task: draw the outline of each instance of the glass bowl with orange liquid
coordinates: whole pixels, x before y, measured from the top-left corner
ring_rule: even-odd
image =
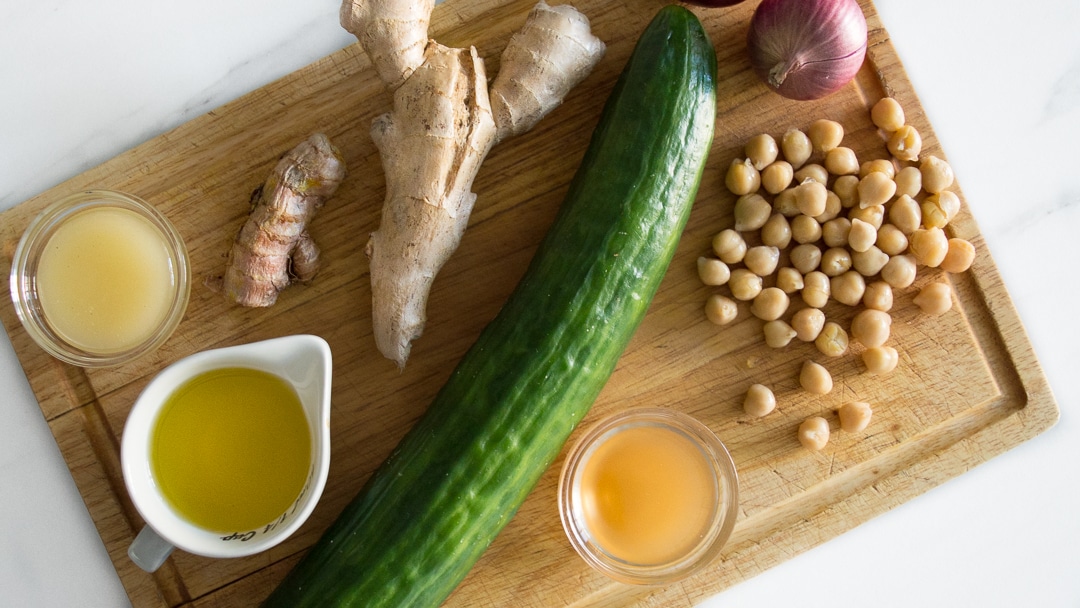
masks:
[[[727,449],[710,429],[690,415],[664,408],[635,408],[609,417],[587,431],[570,450],[561,474],[558,500],[561,520],[572,546],[587,563],[615,580],[633,584],[665,584],[687,577],[714,561],[734,528],[738,505],[738,484],[735,466]]]
[[[48,353],[65,362],[84,367],[102,367],[124,363],[156,349],[172,334],[185,313],[190,291],[190,269],[187,251],[181,236],[165,216],[149,203],[129,194],[105,190],[90,190],[73,194],[49,206],[31,221],[15,249],[10,277],[10,291],[18,316],[31,338]]]

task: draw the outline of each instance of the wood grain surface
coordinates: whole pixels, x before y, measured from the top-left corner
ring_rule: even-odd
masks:
[[[134,605],[243,606],[260,601],[330,523],[426,407],[457,361],[510,293],[552,220],[617,75],[660,1],[575,0],[609,50],[593,74],[532,131],[494,148],[474,184],[479,198],[463,243],[434,283],[427,329],[403,372],[377,354],[371,334],[370,292],[364,243],[378,220],[384,189],[380,163],[367,128],[391,101],[356,44],[126,152],[0,215],[0,240],[8,253],[32,217],[49,203],[74,191],[98,187],[128,191],[148,200],[172,219],[190,247],[195,284],[186,316],[174,336],[155,354],[117,368],[86,370],[61,364],[41,351],[23,331],[11,305],[0,307],[0,314],[46,418]],[[728,9],[696,9],[715,44],[721,67],[715,144],[688,229],[648,315],[583,426],[615,411],[646,404],[690,412],[715,430],[731,451],[741,478],[739,520],[720,560],[700,575],[666,587],[646,588],[617,584],[592,571],[575,555],[561,529],[556,507],[557,460],[447,604],[451,606],[689,606],[865,521],[1048,429],[1057,419],[1057,406],[976,223],[979,201],[968,201],[948,231],[974,243],[979,254],[971,270],[958,276],[923,270],[914,286],[897,294],[891,343],[900,351],[900,367],[889,376],[865,375],[855,347],[844,357],[824,361],[810,344],[796,343],[777,351],[764,345],[760,322],[742,305],[738,322],[720,329],[704,319],[703,303],[712,290],[699,283],[694,265],[717,231],[732,226],[733,197],[723,186],[724,169],[749,137],[763,131],[776,135],[826,116],[846,125],[845,143],[865,159],[885,156],[884,144],[869,120],[868,107],[886,93],[898,99],[924,138],[924,152],[945,156],[870,0],[862,0],[871,35],[867,60],[856,81],[823,101],[788,102],[767,90],[750,71],[744,41],[753,2]],[[124,490],[118,458],[121,432],[133,400],[158,370],[188,353],[294,333],[317,333],[330,343],[334,357],[331,472],[324,496],[308,522],[291,539],[261,555],[214,561],[177,551],[155,575],[142,572],[127,559],[126,548],[143,523]],[[272,309],[248,310],[231,306],[202,282],[221,273],[230,242],[248,212],[249,194],[261,184],[280,155],[312,132],[323,131],[343,150],[350,174],[310,227],[324,254],[324,268],[312,285],[289,288]],[[502,47],[530,10],[533,0],[451,0],[435,10],[431,37],[451,46],[475,45],[494,75]],[[863,434],[837,433],[823,452],[809,453],[795,440],[795,427],[809,415],[825,415],[838,430],[834,408],[853,398],[874,404],[874,420]],[[925,317],[911,302],[918,286],[943,279],[955,288],[956,306],[942,317]],[[831,395],[811,396],[798,389],[797,369],[809,357],[825,362],[837,384]],[[780,407],[762,420],[741,413],[742,395],[753,381],[772,386]],[[826,315],[846,326],[855,310],[832,302]]]

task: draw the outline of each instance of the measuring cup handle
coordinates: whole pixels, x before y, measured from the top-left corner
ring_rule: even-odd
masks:
[[[161,566],[174,549],[173,545],[164,539],[148,526],[144,526],[128,549],[128,555],[135,564],[145,571],[154,572]]]

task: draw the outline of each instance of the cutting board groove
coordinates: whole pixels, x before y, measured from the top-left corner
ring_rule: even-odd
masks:
[[[663,2],[577,1],[609,49],[594,73],[530,133],[502,143],[492,151],[473,185],[479,199],[461,246],[435,281],[426,330],[403,373],[376,353],[370,329],[370,291],[363,245],[377,223],[385,186],[368,125],[391,101],[355,44],[114,158],[0,215],[0,241],[10,246],[40,209],[69,192],[96,187],[130,191],[150,201],[174,221],[190,248],[195,282],[188,311],[177,332],[159,351],[136,362],[107,370],[82,370],[58,363],[34,345],[8,305],[0,314],[46,419],[130,597],[136,606],[241,606],[259,602],[315,541],[422,412],[455,364],[513,289],[557,210],[606,97],[642,29]],[[884,147],[868,116],[868,107],[885,93],[898,99],[924,138],[924,153],[945,156],[870,0],[862,0],[870,35],[867,61],[853,84],[821,101],[792,103],[769,92],[750,71],[743,44],[753,2],[726,9],[695,9],[717,47],[720,85],[717,134],[699,196],[676,257],[645,320],[584,424],[629,406],[658,405],[688,411],[709,425],[728,444],[740,473],[741,501],[737,527],[719,562],[698,576],[666,587],[648,589],[615,584],[585,567],[562,534],[556,508],[557,460],[447,604],[451,606],[686,606],[844,532],[1053,426],[1059,411],[973,216],[979,202],[965,206],[948,231],[975,243],[979,254],[970,272],[955,276],[923,271],[915,286],[896,295],[892,340],[902,355],[899,370],[882,379],[865,376],[855,353],[826,362],[838,386],[826,397],[809,398],[797,385],[798,366],[817,353],[806,343],[775,351],[763,345],[761,325],[743,306],[739,322],[721,329],[706,322],[701,307],[710,292],[696,280],[695,259],[708,251],[711,235],[732,225],[733,196],[723,187],[723,170],[750,136],[766,131],[776,136],[823,116],[839,120],[847,130],[845,142],[864,158],[884,156]],[[124,490],[118,455],[124,421],[137,394],[160,368],[192,352],[291,333],[316,333],[329,341],[334,355],[331,473],[323,498],[307,524],[284,544],[250,558],[214,561],[178,552],[153,576],[140,571],[125,554],[142,521]],[[327,133],[345,154],[350,176],[310,227],[324,252],[324,268],[312,285],[289,288],[271,310],[239,310],[202,285],[221,272],[230,242],[246,215],[250,193],[262,183],[279,155],[315,130]],[[436,8],[431,31],[435,40],[455,46],[474,44],[494,76],[502,48],[533,0],[452,0]],[[807,453],[795,441],[795,428],[807,415],[827,415],[844,400],[856,398],[875,404],[874,421],[864,434],[836,433],[823,453]],[[956,307],[942,317],[926,318],[911,302],[918,285],[948,279],[956,290]],[[741,414],[741,397],[752,381],[772,385],[780,404],[776,412],[758,421]],[[825,313],[846,325],[854,311],[832,302]]]

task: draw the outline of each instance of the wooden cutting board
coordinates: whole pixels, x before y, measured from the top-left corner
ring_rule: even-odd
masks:
[[[109,188],[132,192],[154,204],[174,221],[190,248],[196,285],[186,317],[173,337],[155,354],[115,369],[85,370],[60,364],[33,344],[8,305],[0,313],[43,412],[134,605],[241,606],[262,599],[338,514],[428,404],[457,361],[512,290],[556,212],[606,98],[638,35],[663,3],[658,1],[575,0],[609,50],[593,74],[532,132],[495,147],[474,184],[479,198],[462,245],[434,283],[428,326],[403,373],[376,353],[371,335],[369,282],[363,245],[376,226],[384,190],[381,166],[367,128],[391,101],[358,46],[353,45],[131,150],[2,214],[0,236],[7,252],[34,215],[55,199],[84,188]],[[761,324],[743,307],[737,323],[720,329],[705,320],[702,309],[709,292],[696,278],[695,263],[717,231],[731,226],[733,197],[723,186],[724,169],[749,137],[764,131],[776,136],[823,116],[838,120],[848,129],[845,143],[865,158],[885,156],[884,145],[868,119],[868,107],[886,93],[898,99],[924,138],[924,152],[945,156],[870,0],[862,0],[871,34],[867,62],[854,83],[820,102],[792,102],[771,93],[752,75],[743,46],[753,2],[729,9],[697,10],[717,48],[720,82],[717,135],[696,205],[672,266],[642,326],[584,424],[626,407],[647,405],[677,408],[699,417],[725,440],[740,472],[741,500],[736,531],[715,566],[679,584],[648,589],[612,583],[578,560],[562,532],[555,506],[559,459],[449,601],[449,606],[689,605],[864,522],[1049,428],[1057,420],[1058,409],[974,218],[979,201],[968,201],[948,231],[974,243],[979,253],[972,270],[954,277],[924,270],[913,287],[897,294],[891,343],[900,351],[900,367],[886,378],[864,375],[856,352],[826,361],[837,387],[824,398],[800,392],[796,374],[805,358],[823,359],[806,343],[773,351],[761,339]],[[268,552],[244,559],[212,560],[178,552],[153,576],[134,567],[124,552],[142,523],[124,489],[117,455],[125,417],[139,392],[163,366],[193,352],[293,333],[316,333],[329,341],[334,357],[331,473],[323,498],[307,524],[289,540]],[[324,269],[311,286],[289,288],[271,310],[233,308],[202,283],[221,272],[230,241],[247,214],[249,195],[266,177],[280,154],[314,131],[323,131],[344,151],[350,176],[310,227],[324,251]],[[507,38],[523,21],[534,0],[452,0],[435,10],[431,36],[450,46],[476,45],[493,75]],[[800,449],[794,430],[806,416],[824,414],[838,427],[832,408],[852,398],[874,403],[874,421],[863,434],[838,433],[820,454]],[[943,317],[924,317],[911,302],[917,287],[941,279],[953,284],[957,305]],[[741,414],[742,395],[753,381],[773,386],[779,401],[778,411],[759,421]],[[854,310],[832,302],[825,313],[846,326]]]

